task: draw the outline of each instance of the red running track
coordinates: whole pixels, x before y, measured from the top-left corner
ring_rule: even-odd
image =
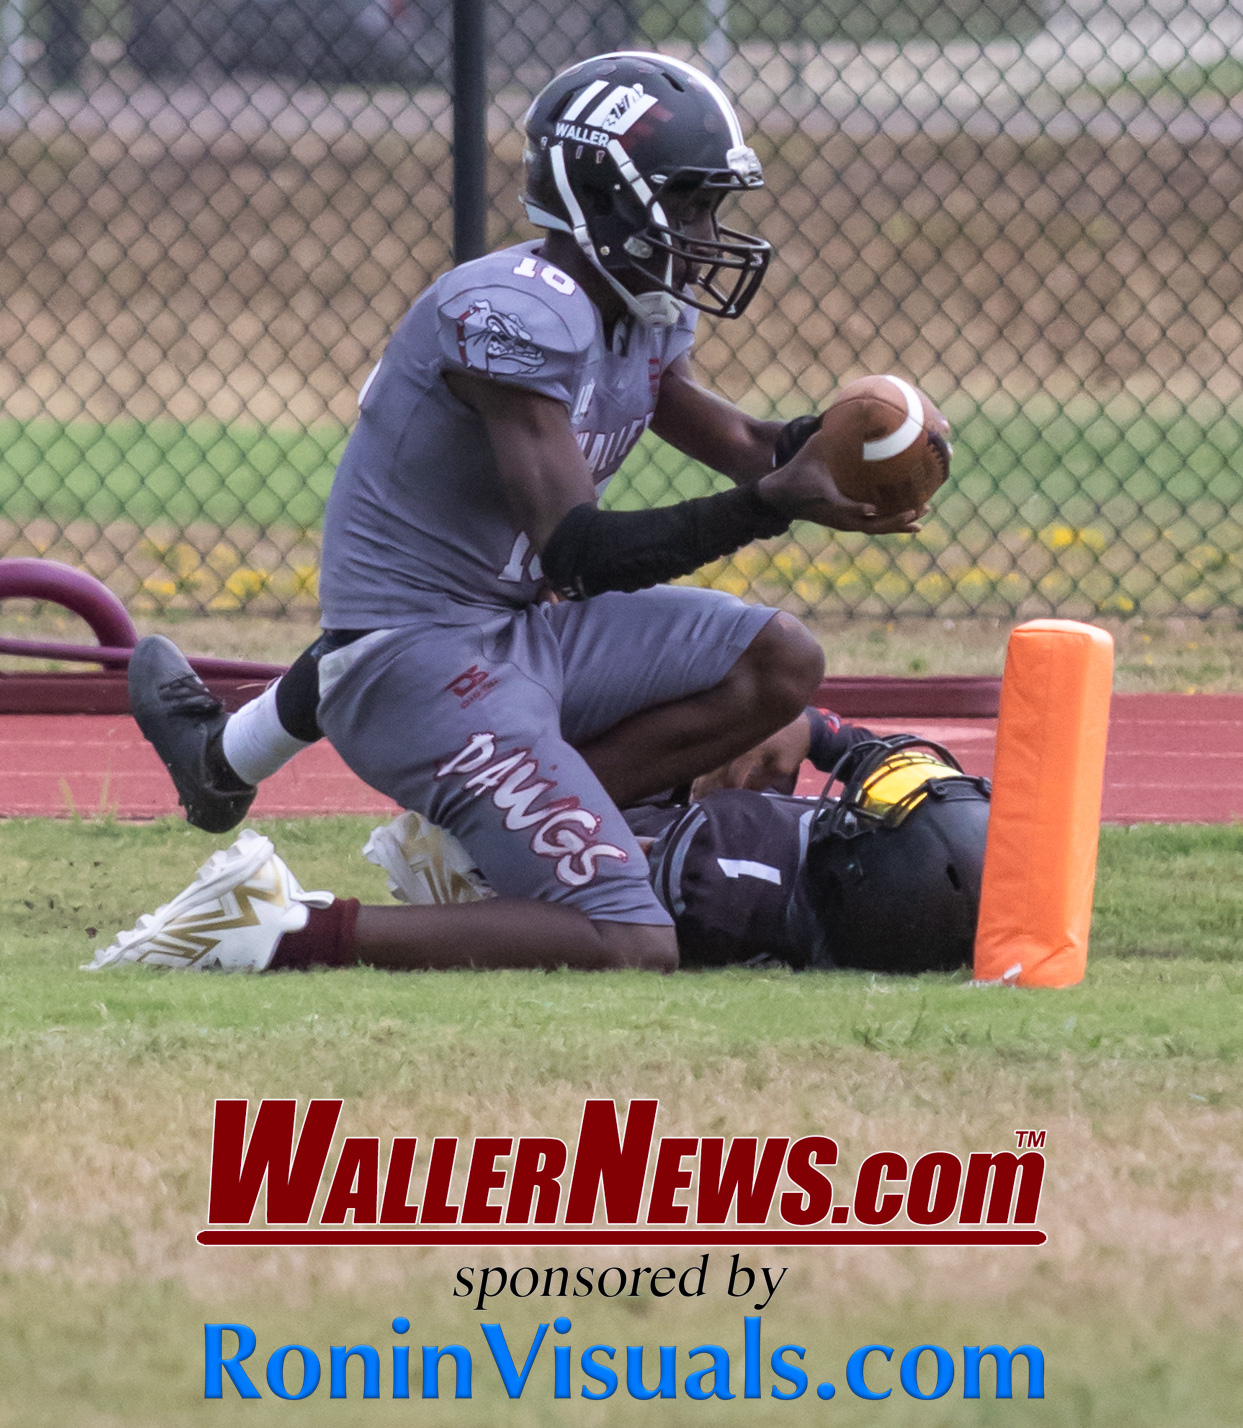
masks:
[[[1168,822],[1220,823],[1243,819],[1243,695],[1119,694],[1112,701],[1101,819],[1111,823]],[[879,733],[917,732],[944,744],[955,754],[968,773],[992,775],[996,721],[985,719],[860,720]],[[805,771],[799,791],[814,792],[824,780]]]
[[[1225,822],[1243,818],[1243,695],[1122,694],[1113,701],[1102,817],[1109,822]],[[160,763],[127,715],[0,715],[0,816],[88,816],[109,812],[126,819],[150,818],[177,811],[172,787]],[[263,786],[253,808],[255,817],[294,817],[330,813],[393,814],[396,806],[355,778],[325,742],[308,749]],[[991,773],[995,720],[910,718],[860,721],[881,733],[916,732],[948,745],[971,774]],[[816,793],[824,780],[808,767],[800,784],[800,792]]]

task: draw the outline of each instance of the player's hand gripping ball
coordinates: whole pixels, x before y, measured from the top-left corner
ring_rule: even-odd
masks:
[[[827,465],[841,494],[857,501],[872,503],[881,516],[922,508],[948,477],[951,452],[948,421],[923,393],[901,378],[893,376],[867,376],[845,385],[825,411],[820,429],[807,441],[805,450]]]

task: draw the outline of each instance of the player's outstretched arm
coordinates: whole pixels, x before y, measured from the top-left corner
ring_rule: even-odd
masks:
[[[790,794],[794,792],[803,763],[808,761],[820,772],[831,773],[856,745],[876,739],[874,733],[865,727],[844,722],[831,712],[810,705],[794,720],[751,749],[693,782],[691,794],[693,801],[719,789],[742,789]]]
[[[675,934],[671,927],[589,920],[583,913],[569,907],[519,899],[494,899],[467,904],[425,907],[361,906],[349,955],[356,962],[392,970],[445,969],[468,967],[481,969],[504,968],[674,971],[678,964]]]
[[[757,419],[697,382],[690,357],[683,355],[670,364],[662,376],[660,391],[651,429],[663,440],[685,454],[743,485],[752,483],[773,469],[776,446],[784,424]]]
[[[575,438],[565,406],[557,400],[491,379],[453,372],[444,377],[454,395],[477,412],[485,425],[515,526],[526,533],[540,558],[551,589],[575,599],[611,591],[635,591],[687,574],[761,536],[778,534],[789,523],[748,488],[643,511],[608,511],[598,508],[591,472]]]
[[[595,501],[594,485],[589,466],[576,441],[565,406],[556,399],[495,380],[459,372],[446,372],[444,379],[453,395],[476,412],[485,425],[515,528],[526,533],[536,551],[541,551],[564,516],[579,504]]]
[[[793,458],[821,424],[824,414],[805,414],[784,423],[757,419],[697,382],[689,356],[684,355],[669,365],[662,378],[660,394],[652,425],[654,432],[679,450],[744,486],[752,483]]]
[[[781,534],[796,515],[822,520],[835,500],[838,526],[877,534],[914,529],[904,517],[881,518],[841,496],[823,464],[800,456],[780,470],[788,473],[800,462],[812,474],[805,491],[795,500],[788,482],[775,488],[789,510],[766,498],[765,483],[779,472],[724,493],[642,511],[603,511],[597,505],[590,470],[571,429],[568,412],[560,401],[491,379],[452,371],[444,377],[454,396],[477,412],[485,425],[515,526],[527,534],[554,591],[576,598],[645,588],[684,575],[759,538]]]

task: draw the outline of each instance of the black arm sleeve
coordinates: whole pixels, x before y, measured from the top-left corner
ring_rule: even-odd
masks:
[[[788,520],[750,487],[737,487],[724,493],[640,511],[605,511],[588,502],[571,509],[552,533],[540,557],[546,579],[561,594],[576,600],[608,591],[634,591],[689,574],[710,561],[734,552],[754,539],[777,535],[788,528]]]

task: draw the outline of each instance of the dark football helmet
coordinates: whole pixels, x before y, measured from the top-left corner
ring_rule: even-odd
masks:
[[[735,111],[717,83],[688,64],[656,53],[620,52],[593,57],[556,76],[534,100],[525,117],[525,209],[534,225],[571,234],[586,257],[604,276],[636,318],[651,325],[672,325],[685,305],[725,317],[739,317],[757,291],[772,253],[763,239],[719,226],[715,208],[726,194],[762,187],[762,170],[754,151],[745,144]],[[712,237],[685,234],[681,228],[697,200],[710,217]],[[678,285],[675,260],[692,274],[691,285]]]
[[[940,745],[908,734],[856,744],[838,765],[812,820],[803,872],[790,907],[791,930],[808,950],[808,966],[837,967],[892,973],[954,970],[972,962],[992,786],[987,779],[966,776],[953,756]],[[827,797],[840,769],[844,773],[840,798]]]

